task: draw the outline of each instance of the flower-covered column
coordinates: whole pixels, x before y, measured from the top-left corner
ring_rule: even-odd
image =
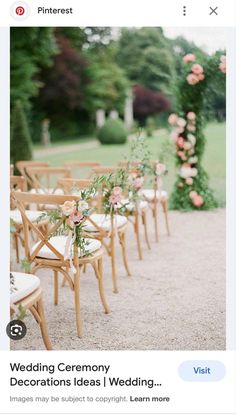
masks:
[[[217,52],[214,56],[205,58],[203,63],[199,64],[194,54],[187,54],[183,59],[183,72],[179,77],[176,84],[177,90],[178,113],[169,115],[169,123],[172,127],[171,138],[175,144],[176,152],[176,164],[178,172],[177,178],[171,198],[170,204],[173,209],[188,211],[195,209],[207,210],[218,206],[217,202],[208,184],[209,179],[207,173],[202,166],[202,159],[206,140],[203,132],[205,116],[203,110],[206,97],[212,78],[219,78],[219,83],[222,83],[222,88],[225,89],[225,78],[221,75],[226,73],[226,59]]]

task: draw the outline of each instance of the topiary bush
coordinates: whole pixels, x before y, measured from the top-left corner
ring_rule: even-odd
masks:
[[[104,125],[99,131],[98,134],[98,138],[102,145],[103,144],[124,144],[127,140],[127,136],[128,134],[122,121],[119,119],[114,120],[110,119]]]
[[[10,145],[11,163],[15,164],[18,160],[32,160],[32,143],[27,121],[21,102],[17,101],[14,106],[12,114],[11,127],[11,147]]]

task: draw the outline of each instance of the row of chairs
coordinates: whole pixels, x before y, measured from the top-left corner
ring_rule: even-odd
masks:
[[[31,162],[18,162],[17,167],[22,176],[11,176],[11,217],[16,227],[13,234],[17,261],[19,261],[19,242],[24,249],[26,258],[32,266],[31,274],[35,274],[39,269],[46,268],[54,271],[54,305],[58,304],[58,296],[59,286],[58,273],[62,274],[64,278],[63,283],[67,282],[74,293],[77,331],[78,336],[82,336],[82,329],[80,309],[80,278],[81,270],[85,271],[88,264],[92,266],[96,276],[101,300],[105,313],[110,312],[106,301],[103,283],[102,263],[103,247],[111,258],[113,291],[118,292],[116,265],[116,237],[121,245],[124,266],[127,274],[131,275],[128,263],[126,247],[126,230],[129,219],[133,222],[135,234],[137,241],[139,259],[143,259],[140,231],[140,219],[144,226],[145,239],[149,249],[151,244],[148,237],[147,218],[147,212],[150,207],[154,221],[156,241],[158,238],[158,223],[157,204],[161,203],[164,210],[167,230],[169,235],[168,212],[168,200],[164,192],[155,188],[143,191],[143,206],[127,208],[126,217],[116,216],[115,226],[112,219],[100,213],[92,214],[88,219],[88,227],[85,233],[89,244],[89,256],[84,256],[77,251],[73,256],[73,264],[75,268],[75,273],[71,273],[71,261],[64,258],[66,238],[62,236],[54,236],[61,226],[60,222],[50,226],[45,218],[38,223],[38,218],[45,208],[49,209],[75,199],[75,193],[70,193],[89,187],[94,176],[115,172],[115,167],[105,167],[96,162],[66,162],[64,167],[58,168],[50,167],[47,163]],[[89,168],[90,172],[86,179],[71,178],[71,171],[76,168]],[[42,332],[46,348],[51,350],[51,343],[45,331],[45,323]],[[33,312],[36,319],[40,324],[40,314],[36,315],[38,303],[33,305]],[[119,162],[120,167],[125,167],[126,162]],[[55,174],[60,178],[55,183]],[[40,300],[40,309],[42,314],[42,301]],[[53,177],[54,184],[50,181]]]

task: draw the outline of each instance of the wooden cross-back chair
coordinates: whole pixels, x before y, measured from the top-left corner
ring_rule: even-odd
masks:
[[[164,213],[166,226],[167,234],[170,235],[169,221],[168,216],[168,195],[166,191],[162,189],[161,183],[161,179],[156,176],[153,181],[152,187],[151,189],[145,188],[142,189],[143,198],[148,203],[152,213],[154,224],[155,238],[158,243],[159,239],[159,222],[158,205],[161,204]],[[132,171],[135,170],[139,171],[140,160],[130,162],[127,160],[122,160],[117,164],[121,167],[129,169]],[[154,160],[150,160],[151,165],[155,166],[160,161]]]
[[[15,206],[15,203],[10,194],[10,217],[14,224],[14,230],[12,231],[12,235],[16,252],[16,260],[18,264],[20,260],[19,253],[20,255],[19,242],[24,247],[24,242],[22,234],[23,224],[21,215],[19,211]],[[10,176],[10,191],[19,191],[24,192],[27,188],[27,184],[26,179],[22,176]],[[37,211],[27,210],[27,214],[30,219],[34,223],[42,213],[41,211]],[[46,230],[47,226],[47,220],[42,220],[38,225],[42,230]]]
[[[43,300],[43,292],[41,287],[39,278],[37,276],[20,272],[12,272],[14,279],[14,290],[11,294],[10,298],[11,306],[11,317],[15,312],[20,305],[24,310],[28,311],[29,310],[39,325],[44,343],[47,350],[51,350],[52,346],[49,338],[47,326],[45,318]]]
[[[153,183],[153,189],[142,189],[143,196],[149,204],[150,208],[151,208],[154,222],[155,234],[155,238],[158,243],[159,240],[159,222],[158,205],[161,205],[164,213],[166,229],[168,235],[170,235],[169,219],[168,214],[168,195],[166,191],[162,187],[162,176],[155,176]],[[154,166],[160,161],[154,160],[149,161]]]
[[[26,213],[25,208],[25,204],[51,205],[58,206],[63,205],[65,201],[75,201],[75,195],[48,195],[17,192],[12,192],[17,207],[21,213],[24,231],[25,253],[26,258],[32,266],[31,270],[33,274],[40,269],[51,269],[54,273],[54,304],[58,305],[58,275],[60,272],[68,282],[72,291],[74,292],[74,298],[77,333],[80,338],[82,335],[81,311],[80,298],[80,269],[85,265],[89,264],[93,267],[98,283],[100,298],[106,314],[110,311],[106,301],[103,284],[103,273],[102,260],[103,252],[100,241],[96,240],[89,233],[85,232],[84,235],[88,240],[86,246],[89,253],[84,255],[81,254],[76,241],[73,242],[72,251],[72,257],[66,256],[68,244],[68,236],[62,235],[60,230],[66,217],[63,217],[53,225],[50,225],[47,232],[43,234],[37,226],[31,222]],[[32,248],[29,234],[31,228],[39,240]],[[88,216],[88,222],[94,223]]]
[[[66,177],[66,178],[70,177],[70,169],[65,167],[31,167],[27,169],[27,171],[31,178],[33,187],[33,192],[39,193],[54,194],[60,193],[62,191],[58,191],[57,182],[58,178]]]
[[[96,213],[91,214],[90,218],[93,222],[91,225],[90,221],[85,228],[95,238],[101,241],[111,259],[112,269],[112,274],[113,292],[117,293],[118,291],[116,265],[116,250],[115,246],[116,238],[116,234],[117,234],[122,251],[122,258],[124,266],[128,276],[131,275],[129,269],[126,248],[126,233],[127,221],[126,217],[105,215],[102,210],[102,188],[91,200],[91,206],[96,207]],[[64,189],[65,193],[76,193],[76,189],[79,197],[80,195],[79,191],[88,188],[92,185],[93,181],[92,179],[62,179],[58,181],[58,186]]]
[[[134,203],[128,202],[129,198],[127,195],[127,199],[123,200],[127,202],[127,209],[125,214],[130,222],[132,222],[136,239],[139,259],[141,260],[143,259],[143,255],[141,242],[140,221],[143,225],[144,229],[144,235],[145,239],[148,249],[151,249],[148,233],[148,229],[147,212],[148,206],[144,200],[143,200],[138,203]],[[127,173],[131,173],[137,170],[139,162],[134,162],[130,163],[128,160],[123,160],[118,163],[118,169],[126,169]],[[112,168],[114,172],[114,168],[110,167],[104,167],[104,172],[102,172],[103,168],[102,166],[98,169],[102,174],[106,173],[110,173]]]
[[[31,188],[33,187],[32,180],[28,172],[28,168],[39,167],[49,167],[49,163],[45,162],[35,161],[30,161],[24,160],[26,161],[19,161],[16,163],[16,167],[21,175],[26,179],[27,183]]]

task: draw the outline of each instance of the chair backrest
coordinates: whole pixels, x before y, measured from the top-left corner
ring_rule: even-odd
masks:
[[[31,167],[49,167],[49,164],[46,162],[34,161],[30,161],[19,161],[16,163],[16,167],[22,176],[24,176],[30,186],[33,187],[32,182],[32,180],[29,175],[27,169]]]
[[[63,217],[52,225],[50,225],[45,234],[39,229],[36,222],[32,223],[26,212],[25,207],[35,203],[38,206],[51,205],[58,206],[62,205],[67,201],[75,201],[75,195],[53,195],[39,194],[24,192],[12,191],[11,197],[15,205],[21,213],[23,228],[25,253],[26,259],[31,263],[35,260],[43,246],[47,246],[55,256],[55,258],[64,261],[64,255],[57,250],[50,242],[50,238],[60,232],[66,217]],[[34,232],[38,240],[38,244],[35,249],[31,252],[30,239],[30,232]],[[96,228],[102,235],[104,233],[90,217],[86,217]],[[91,235],[85,232],[84,237],[91,238]]]
[[[10,176],[10,190],[12,191],[17,190],[22,192],[27,190],[27,184],[25,178],[22,176]],[[15,207],[14,203],[12,199],[10,199],[10,207],[12,211]]]
[[[57,187],[57,182],[58,178],[63,178],[61,177],[69,178],[70,176],[70,169],[65,167],[30,167],[26,170],[30,176],[32,180],[32,184],[34,189],[36,189],[36,192],[50,193],[54,193]],[[48,190],[51,189],[50,191]]]
[[[114,173],[117,169],[117,167],[113,166],[97,166],[99,167],[94,167],[92,170],[94,175],[101,175],[110,174]]]
[[[72,174],[73,173],[73,178],[90,178],[92,175],[93,174],[92,170],[95,166],[96,167],[100,166],[100,163],[96,161],[85,161],[75,160],[71,160],[69,161],[65,161],[64,166],[68,168],[70,168]]]
[[[71,167],[69,168],[78,167],[86,167],[91,168],[95,167],[100,166],[100,163],[96,161],[83,161],[75,160],[71,160],[69,161],[65,161],[64,164],[65,167]]]
[[[90,187],[93,181],[90,179],[83,179],[65,178],[61,178],[63,179],[59,179],[57,183],[58,188],[64,189],[63,190],[65,194],[73,194],[77,191],[76,190],[80,191],[84,189],[86,189]]]

